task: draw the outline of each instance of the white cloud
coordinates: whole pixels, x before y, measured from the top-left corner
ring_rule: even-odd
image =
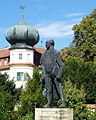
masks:
[[[68,13],[70,14],[66,14],[65,17],[76,17],[84,15],[83,13]]]
[[[37,27],[41,37],[44,38],[51,38],[49,37],[53,38],[51,37],[59,38],[63,38],[69,36],[73,34],[72,27],[74,24],[66,24],[63,22],[54,22],[56,23],[47,24],[49,25],[41,24],[37,25]]]
[[[43,23],[36,25],[38,29],[39,33],[42,39],[43,38],[51,38],[49,37],[54,38],[54,37],[57,38],[63,38],[68,37],[73,35],[73,33],[72,29],[73,25],[78,24],[79,24],[82,19],[82,16],[80,16],[84,14],[82,13],[70,13],[72,14],[67,14],[66,17],[73,17],[70,19],[65,20],[67,21],[59,21],[55,22],[57,21],[52,22],[48,21],[45,22],[44,20]]]

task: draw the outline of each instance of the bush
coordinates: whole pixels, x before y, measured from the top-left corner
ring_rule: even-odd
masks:
[[[93,104],[92,103],[94,104],[96,101],[96,64],[92,62],[86,62],[86,63],[82,60],[81,59],[71,58],[72,59],[68,59],[63,63],[65,63],[64,74],[64,79],[65,81],[69,80],[73,83],[71,84],[75,84],[78,89],[81,88],[82,84],[84,88],[86,93],[87,93],[86,97],[86,101],[87,105],[89,103]]]

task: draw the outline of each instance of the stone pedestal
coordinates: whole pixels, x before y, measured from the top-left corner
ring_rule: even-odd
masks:
[[[35,120],[73,120],[73,109],[67,108],[35,108]]]

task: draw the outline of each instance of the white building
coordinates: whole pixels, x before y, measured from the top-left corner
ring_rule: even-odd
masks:
[[[25,24],[23,19],[21,23],[21,24],[10,27],[6,30],[6,34],[5,36],[7,40],[11,45],[11,48],[7,48],[3,49],[0,50],[0,73],[5,73],[5,72],[9,75],[9,79],[12,80],[12,78],[15,82],[17,88],[22,86],[23,84],[23,88],[26,83],[26,76],[27,74],[32,78],[34,66],[38,66],[40,65],[39,62],[41,54],[45,51],[43,48],[34,47],[35,44],[38,43],[39,39],[39,34],[37,30],[31,26]]]

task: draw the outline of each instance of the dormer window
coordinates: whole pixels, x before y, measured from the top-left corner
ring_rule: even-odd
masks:
[[[22,53],[19,54],[19,59],[22,59]]]

